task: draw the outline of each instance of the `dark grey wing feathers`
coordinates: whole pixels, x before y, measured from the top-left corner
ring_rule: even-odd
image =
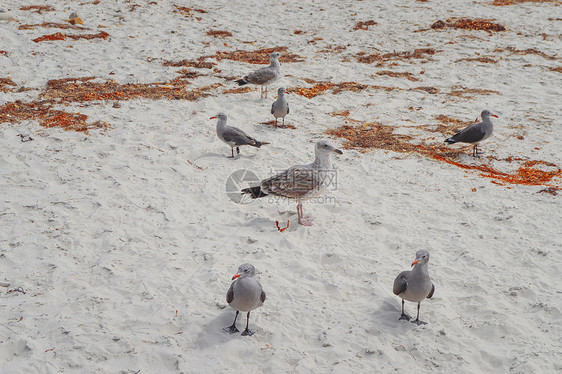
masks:
[[[266,298],[266,293],[262,290],[260,297],[260,299],[262,303],[265,302]]]
[[[234,297],[234,293],[233,286],[234,282],[232,282],[232,283],[228,291],[227,290],[226,299],[227,303],[229,304],[233,301]]]
[[[234,127],[230,127],[222,134],[225,141],[234,143],[236,145],[252,145],[256,143],[256,140],[247,135],[244,131],[238,128]]]
[[[432,282],[432,287],[430,292],[427,297],[427,298],[431,298],[433,296],[435,289],[435,287],[433,283]]]
[[[456,142],[460,142],[471,143],[477,142],[483,139],[486,133],[481,129],[481,123],[477,123],[469,126],[451,137],[450,139]]]
[[[405,278],[407,271],[404,271],[399,274],[396,278],[394,282],[393,288],[393,292],[396,296],[406,291],[407,287],[407,282]]]

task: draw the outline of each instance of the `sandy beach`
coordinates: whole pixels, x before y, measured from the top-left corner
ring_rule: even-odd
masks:
[[[562,3],[558,1],[310,1],[125,1],[6,0],[0,6],[0,271],[0,372],[5,373],[494,373],[553,373],[562,371],[562,189]],[[235,203],[228,182],[230,174],[244,169],[263,179],[292,166],[313,162],[315,142],[325,138],[344,152],[332,156],[334,183],[321,198],[304,203],[304,211],[316,217],[310,228],[296,224],[296,202],[269,198]],[[246,262],[254,264],[268,300],[250,315],[251,337],[223,332],[236,314],[224,298],[239,265]],[[395,276],[409,268],[418,249],[430,251],[429,271],[436,294],[421,303],[420,326],[399,319],[402,300],[391,292]],[[477,122],[483,109],[494,111],[494,136],[481,143],[482,157],[473,159],[470,144],[445,145],[443,140],[468,124]],[[228,123],[269,144],[260,148],[242,147],[240,156],[230,160],[231,149],[217,138],[215,114],[227,113]],[[271,51],[280,51],[282,78],[270,86],[268,99],[260,99],[259,85],[238,86],[235,80],[267,64]],[[287,87],[290,109],[285,128],[273,128],[270,110],[279,87]],[[406,312],[415,316],[416,304],[406,302]],[[73,11],[80,19],[69,23]],[[244,328],[244,312],[237,323]]]

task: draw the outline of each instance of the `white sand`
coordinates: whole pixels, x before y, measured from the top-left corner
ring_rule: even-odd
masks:
[[[19,10],[22,0],[7,0],[0,6],[16,21],[0,20],[1,39],[0,76],[36,90],[0,94],[0,103],[35,100],[49,79],[92,76],[128,84],[174,80],[178,68],[162,66],[162,60],[192,59],[219,51],[287,46],[307,62],[281,65],[286,77],[270,88],[308,86],[301,78],[402,87],[436,86],[442,93],[435,95],[410,90],[329,93],[310,99],[290,93],[291,112],[285,121],[298,129],[274,129],[257,124],[274,118],[268,113],[275,95],[260,101],[258,91],[242,94],[221,94],[236,84],[210,74],[193,80],[193,88],[221,82],[225,87],[198,101],[130,100],[113,109],[113,101],[60,107],[111,124],[112,129],[85,134],[41,127],[35,121],[0,125],[0,281],[9,286],[0,288],[0,373],[353,373],[424,372],[437,373],[551,373],[562,370],[561,197],[538,193],[542,186],[497,185],[476,174],[423,157],[378,150],[363,154],[352,150],[334,158],[339,183],[331,204],[304,203],[304,211],[316,217],[314,227],[295,227],[295,204],[271,204],[265,198],[248,205],[234,204],[225,195],[225,181],[232,171],[246,168],[261,175],[313,159],[313,142],[344,122],[328,113],[350,109],[355,120],[377,120],[397,127],[397,133],[417,133],[416,125],[436,124],[435,115],[442,114],[473,121],[484,108],[498,113],[495,136],[482,144],[483,151],[499,158],[516,156],[562,164],[561,92],[562,74],[547,68],[560,66],[562,36],[560,31],[559,4],[526,4],[498,8],[485,1],[442,1],[348,2],[247,1],[229,5],[222,1],[181,4],[209,11],[189,18],[173,12],[173,1],[162,0],[130,10],[134,2],[118,1],[87,2],[47,1],[56,11],[39,13]],[[235,314],[224,302],[231,277],[243,261],[255,264],[268,297],[264,306],[252,313],[249,327],[257,332],[251,338],[223,333]],[[392,294],[392,282],[421,248],[431,251],[429,270],[436,288],[434,298],[422,303],[420,318],[429,323],[421,327],[400,320],[400,299]],[[243,148],[239,160],[226,159],[230,151],[215,135],[216,122],[208,118],[220,111],[228,113],[230,123],[271,144],[260,149]],[[417,59],[383,67],[357,63],[352,56],[361,51],[385,53],[431,47],[441,51],[424,64]],[[452,16],[495,18],[509,30],[502,33],[454,30],[413,32]],[[60,22],[76,10],[90,31],[49,29],[17,30],[21,24]],[[33,38],[52,33],[97,33],[100,29],[111,34],[109,40],[33,42]],[[224,59],[216,66],[224,76],[241,77],[258,66]],[[447,93],[455,85],[494,90],[500,93],[453,100]],[[558,59],[493,51],[509,47],[534,48]],[[373,75],[381,69],[413,73],[420,81]],[[501,59],[498,64],[454,61],[477,55]],[[208,30],[230,30],[234,37],[221,39],[205,35]],[[357,21],[378,21],[367,30],[351,31]],[[342,53],[317,53],[330,45],[348,46]],[[293,227],[280,234],[274,224],[289,219]],[[20,143],[19,134],[31,135],[35,141]],[[415,314],[415,304],[407,303],[407,313]],[[7,293],[20,286],[26,293]],[[24,0],[28,6],[43,2]]]

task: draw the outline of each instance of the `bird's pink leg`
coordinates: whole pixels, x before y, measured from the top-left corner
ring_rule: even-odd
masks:
[[[310,226],[312,225],[313,217],[310,215],[303,217],[302,204],[303,203],[298,203],[297,207],[298,223],[304,226]]]

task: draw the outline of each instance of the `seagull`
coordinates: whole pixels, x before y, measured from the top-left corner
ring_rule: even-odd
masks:
[[[241,86],[250,83],[262,86],[260,89],[261,98],[264,98],[264,91],[265,93],[265,98],[267,98],[267,86],[277,80],[280,76],[280,64],[278,60],[281,55],[279,52],[273,52],[270,56],[270,65],[266,67],[261,68],[249,74],[243,78],[236,81],[240,87]]]
[[[477,123],[469,126],[444,141],[447,143],[452,144],[458,142],[468,143],[473,144],[473,157],[478,157],[478,143],[490,137],[493,132],[493,124],[490,117],[494,117],[498,118],[499,117],[488,110],[485,110],[481,112],[482,122]]]
[[[423,299],[432,297],[434,293],[435,288],[429,276],[427,266],[429,259],[429,253],[425,250],[420,250],[416,252],[416,257],[412,264],[414,268],[410,271],[402,271],[397,277],[394,282],[393,289],[393,293],[402,298],[402,313],[399,320],[405,319],[409,321],[411,317],[404,313],[404,300],[418,303],[416,320],[412,321],[418,325],[427,323],[419,320],[419,316],[420,304]]]
[[[335,183],[335,171],[333,170],[330,155],[332,153],[342,154],[341,150],[337,149],[331,144],[324,140],[319,140],[315,146],[315,160],[311,164],[294,166],[268,179],[262,180],[259,186],[247,188],[242,190],[242,194],[249,194],[253,199],[271,195],[278,196],[297,200],[297,209],[298,223],[307,226],[312,226],[312,216],[303,217],[302,206],[302,202],[311,198],[319,195],[331,184]]]
[[[239,146],[248,145],[259,148],[263,145],[271,144],[267,142],[261,142],[253,138],[248,135],[242,130],[236,127],[226,125],[227,119],[227,115],[221,112],[214,116],[209,119],[218,119],[216,128],[217,134],[220,139],[231,147],[232,156],[228,158],[234,158],[234,148],[236,148],[238,154],[240,154]]]
[[[261,284],[255,279],[256,271],[253,265],[249,263],[244,263],[239,266],[237,273],[233,276],[231,285],[226,295],[226,300],[229,305],[237,311],[232,325],[223,329],[232,334],[240,331],[236,327],[236,321],[240,311],[247,312],[247,320],[246,327],[241,335],[246,336],[250,336],[254,334],[248,327],[250,312],[255,309],[263,305],[266,299],[266,294],[263,290]]]
[[[278,88],[278,97],[273,103],[271,109],[271,114],[273,114],[276,120],[276,127],[278,122],[278,118],[281,117],[283,118],[283,128],[284,126],[284,120],[285,116],[289,113],[289,106],[285,96],[288,92],[284,87]]]

